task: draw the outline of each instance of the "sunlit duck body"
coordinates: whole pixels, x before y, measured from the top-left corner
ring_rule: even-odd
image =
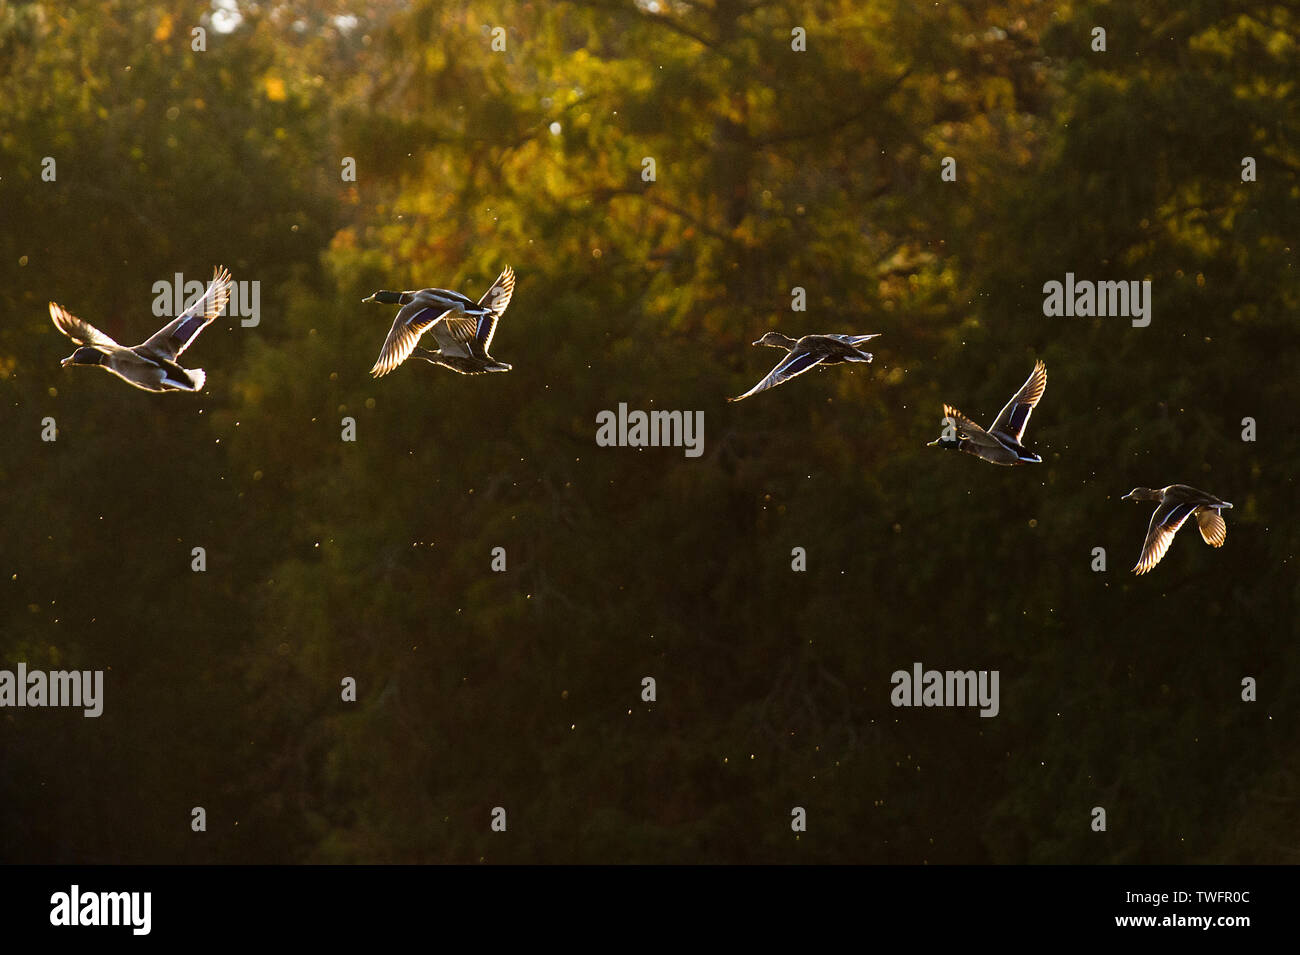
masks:
[[[229,296],[230,273],[218,266],[205,293],[179,316],[168,323],[142,344],[130,347],[120,345],[110,337],[53,302],[49,303],[50,315],[57,328],[80,346],[69,356],[61,361],[61,365],[100,367],[140,389],[157,393],[174,391],[199,392],[204,386],[207,377],[202,369],[185,369],[175,362],[177,358],[226,306]]]
[[[1001,411],[990,427],[986,430],[977,425],[952,406],[943,404],[944,415],[957,436],[953,438],[940,437],[928,445],[969,453],[993,464],[1011,466],[1041,462],[1041,457],[1029,451],[1020,443],[1033,410],[1045,391],[1047,375],[1044,363],[1038,360],[1025,383]]]
[[[789,352],[758,384],[745,393],[727,401],[740,401],[757,393],[777,386],[817,366],[848,362],[871,362],[874,356],[858,346],[879,335],[875,333],[863,335],[817,334],[806,335],[797,341],[772,330],[751,344],[783,348]]]
[[[378,291],[362,301],[402,305],[371,373],[375,377],[384,376],[412,356],[463,374],[478,374],[510,371],[512,366],[492,358],[488,352],[498,322],[511,300],[515,277],[512,269],[508,266],[477,303],[459,293],[435,288],[404,292]],[[431,332],[438,344],[436,351],[417,346],[425,332]]]
[[[1226,539],[1226,524],[1219,511],[1233,505],[1212,495],[1186,485],[1176,484],[1159,489],[1135,488],[1121,499],[1127,500],[1160,502],[1151,518],[1140,558],[1132,572],[1139,575],[1147,573],[1159,563],[1169,548],[1175,535],[1188,518],[1195,515],[1201,535],[1206,543],[1216,548],[1221,547]]]

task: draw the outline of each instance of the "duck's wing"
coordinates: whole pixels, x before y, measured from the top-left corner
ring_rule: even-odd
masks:
[[[197,299],[179,316],[167,324],[146,341],[135,348],[137,352],[154,359],[173,362],[191,344],[201,331],[217,317],[229,302],[230,272],[222,267],[215,267],[212,281],[202,296]]]
[[[945,418],[952,420],[955,429],[959,438],[967,439],[970,443],[978,447],[985,448],[998,452],[1004,452],[1008,449],[1005,444],[995,436],[991,435],[973,421],[951,405],[943,404]]]
[[[951,405],[943,404],[944,418],[951,419],[958,437],[966,439],[974,445],[997,451],[1007,451],[1006,445],[997,437],[988,433],[984,429]]]
[[[945,418],[951,419],[959,437],[964,437],[974,439],[985,435],[984,429],[951,405],[944,404],[943,409]]]
[[[1040,359],[1035,365],[1028,378],[1021,388],[1000,412],[988,431],[1011,439],[1015,444],[1019,445],[1033,410],[1045,391],[1047,376],[1045,365]]]
[[[507,266],[494,283],[481,298],[478,304],[487,306],[492,310],[487,314],[479,317],[474,337],[485,353],[489,350],[498,321],[510,303],[514,287],[515,278],[512,268]]]
[[[431,325],[429,330],[437,342],[440,350],[444,355],[466,357],[470,357],[472,347],[478,327],[478,321],[457,311],[444,313]]]
[[[436,308],[417,302],[412,302],[399,310],[378,358],[370,372],[375,377],[386,375],[406,360],[414,349],[424,333],[448,315],[449,311],[439,312]],[[473,321],[464,320],[472,329]]]
[[[49,309],[52,320],[58,329],[75,343],[79,345],[99,345],[117,347],[117,342],[88,323],[76,317],[55,302],[49,302]]]
[[[747,392],[727,401],[740,401],[757,393],[774,387],[809,370],[819,364],[827,357],[824,353],[816,354],[806,351],[792,351],[779,362],[766,377]]]
[[[1207,544],[1214,547],[1221,547],[1226,539],[1226,523],[1217,509],[1202,507],[1197,513],[1198,524],[1201,535]]]
[[[1157,507],[1152,516],[1140,558],[1133,572],[1139,575],[1144,574],[1156,566],[1164,556],[1178,531],[1187,519],[1196,509],[1198,505],[1185,503],[1162,503]]]
[[[872,334],[860,335],[830,334],[824,337],[835,339],[851,346],[856,347],[861,344],[874,338],[879,337],[881,333],[870,333]]]

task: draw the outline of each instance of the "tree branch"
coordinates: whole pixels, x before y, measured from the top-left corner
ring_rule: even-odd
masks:
[[[761,147],[799,140],[830,135],[862,119],[878,106],[879,102],[891,95],[912,72],[910,65],[880,92],[868,98],[868,103],[862,108],[816,128],[794,131],[750,140],[752,145]]]

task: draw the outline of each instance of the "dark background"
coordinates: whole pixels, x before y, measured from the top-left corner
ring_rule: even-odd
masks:
[[[105,669],[105,711],[0,710],[0,860],[11,862],[1300,862],[1295,494],[1300,130],[1300,18],[1289,3],[786,2],[560,3],[244,2],[215,23],[199,3],[11,3],[0,7],[0,507],[0,667]],[[203,395],[148,395],[96,371],[58,368],[72,348],[48,320],[51,299],[129,344],[152,334],[154,281],[208,278],[215,263],[261,286],[261,325],[220,318],[183,357],[209,374]],[[393,311],[359,301],[377,288],[455,287],[477,297],[507,263],[519,282],[492,349],[514,372],[468,379],[416,362],[377,382],[368,377]],[[1009,470],[931,448],[945,400],[987,424],[1041,356],[1050,382],[1025,439],[1045,463]],[[1118,500],[1134,485],[1193,484],[1234,503],[1221,551],[1186,528],[1150,576],[1132,577],[1151,508]],[[818,372],[731,406],[780,356],[748,343],[768,331],[877,333],[874,364]],[[890,707],[890,673],[912,665],[1001,671],[1001,713]],[[624,401],[632,408],[704,410],[706,454],[596,447],[595,415]],[[1043,317],[1041,285],[1070,271],[1080,279],[1153,281],[1153,322]],[[791,806],[808,809],[808,832],[790,832]],[[508,809],[508,833],[488,830],[493,806]],[[508,573],[488,571],[494,546],[507,548]],[[1107,808],[1108,832],[1089,830],[1091,807]],[[642,677],[658,680],[658,703],[640,702]],[[190,831],[191,807],[207,808],[208,832]],[[344,676],[358,680],[358,703],[339,701]],[[1242,156],[1256,158],[1258,182],[1240,182]],[[1259,702],[1240,701],[1244,676],[1258,679]],[[342,157],[356,158],[358,182],[339,181]],[[192,547],[207,548],[207,573],[190,571]],[[958,181],[940,182],[943,156],[957,158]],[[807,548],[808,572],[791,572],[792,547]],[[40,441],[42,417],[57,419],[58,442]],[[357,442],[340,441],[341,417],[357,419]],[[491,50],[491,27],[507,27],[507,51]],[[807,53],[789,49],[793,26],[807,30]],[[807,289],[808,311],[791,312],[792,287]],[[207,52],[190,50],[193,26],[207,28]],[[1106,27],[1107,52],[1090,50],[1092,27]],[[40,181],[44,156],[56,157],[57,182]],[[1092,548],[1106,548],[1108,571],[1091,571]]]

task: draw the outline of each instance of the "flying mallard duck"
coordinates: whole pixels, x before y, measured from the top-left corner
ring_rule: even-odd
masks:
[[[1220,513],[1223,508],[1231,508],[1232,504],[1187,485],[1175,484],[1160,489],[1134,488],[1121,500],[1153,501],[1160,502],[1151,518],[1140,558],[1132,572],[1139,575],[1147,573],[1159,563],[1170,546],[1176,533],[1190,516],[1195,514],[1201,535],[1207,544],[1217,548],[1222,546],[1226,539],[1226,524]]]
[[[747,392],[728,401],[740,401],[757,393],[774,387],[817,366],[847,362],[871,362],[874,356],[857,346],[881,334],[877,333],[863,335],[817,334],[806,335],[796,341],[776,331],[770,331],[752,344],[788,349],[788,353],[767,376]]]
[[[1009,466],[1041,462],[1042,458],[1022,447],[1021,440],[1033,410],[1045,391],[1047,376],[1045,364],[1038,360],[1023,386],[1001,411],[987,432],[950,405],[943,404],[945,419],[957,433],[957,438],[939,438],[927,445],[967,452],[991,463]]]
[[[230,273],[221,267],[215,267],[213,278],[206,291],[179,316],[167,324],[141,345],[123,347],[110,337],[53,302],[49,303],[50,315],[57,328],[80,346],[60,365],[98,366],[140,389],[152,392],[182,391],[197,392],[204,387],[206,376],[202,369],[185,369],[174,361],[225,307],[229,298]]]
[[[510,302],[514,286],[514,271],[508,266],[477,303],[457,292],[436,288],[402,292],[378,291],[362,301],[402,305],[371,373],[375,378],[389,373],[409,357],[421,359],[462,374],[476,374],[511,371],[512,365],[493,359],[488,353],[498,322]],[[416,346],[426,331],[431,331],[439,346],[435,351]]]

